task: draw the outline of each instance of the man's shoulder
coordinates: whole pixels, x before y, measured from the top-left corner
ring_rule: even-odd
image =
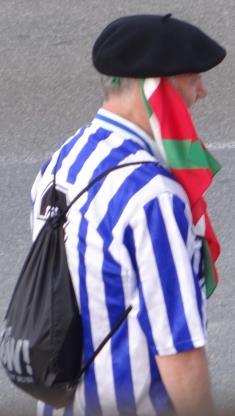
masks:
[[[128,160],[130,165],[125,166],[122,162],[123,167],[124,168],[111,175],[105,190],[107,194],[107,198],[109,198],[109,193],[113,195],[115,192],[115,204],[118,205],[122,204],[126,206],[124,210],[130,218],[149,203],[157,199],[162,199],[162,196],[167,194],[170,198],[170,199],[175,197],[182,202],[182,206],[186,206],[188,211],[190,208],[188,198],[183,188],[176,180],[169,170],[155,159],[145,155],[145,159],[142,160],[133,155]]]
[[[163,193],[167,193],[174,194],[180,197],[184,200],[187,200],[187,196],[182,186],[181,185],[167,167],[153,157],[150,156],[145,153],[143,159],[139,158],[134,155],[129,159],[131,163],[136,164],[135,168],[133,172],[132,176],[130,176],[130,182],[134,182],[138,181],[142,182],[143,188],[145,183],[149,190],[151,189],[151,194],[156,196]]]

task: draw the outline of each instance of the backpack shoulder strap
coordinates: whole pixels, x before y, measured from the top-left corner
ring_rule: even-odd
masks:
[[[100,180],[102,179],[110,173],[114,171],[128,166],[135,165],[150,164],[150,163],[154,164],[158,163],[152,160],[146,161],[147,160],[144,161],[139,161],[126,163],[115,166],[108,169],[104,171],[99,175],[92,180],[88,185],[79,192],[66,208],[61,214],[61,216],[64,216],[69,210],[76,201],[86,192]]]
[[[103,348],[105,345],[118,329],[127,317],[131,310],[132,310],[132,306],[130,304],[128,307],[123,313],[116,324],[115,325],[106,336],[98,346],[92,355],[87,361],[82,368],[77,381],[80,379],[80,378],[90,366],[96,357]]]

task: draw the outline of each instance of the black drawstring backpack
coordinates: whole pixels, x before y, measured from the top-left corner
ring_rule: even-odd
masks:
[[[72,400],[79,380],[89,366],[106,343],[126,318],[131,309],[130,305],[120,318],[116,325],[104,339],[87,362],[82,367],[83,347],[83,334],[81,317],[72,284],[67,262],[64,241],[64,232],[63,225],[66,220],[66,214],[73,204],[96,183],[112,171],[128,166],[154,162],[144,161],[122,164],[105,171],[92,181],[80,192],[66,208],[61,210],[56,199],[56,191],[55,176],[51,195],[50,208],[50,214],[33,244],[25,261],[11,299],[5,318],[5,327],[1,335],[0,346],[0,356],[1,362],[10,380],[17,386],[34,397],[57,408],[63,407]]]

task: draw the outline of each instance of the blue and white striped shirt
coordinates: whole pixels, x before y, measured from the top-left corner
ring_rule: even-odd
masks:
[[[65,230],[68,263],[77,299],[82,316],[84,331],[84,362],[88,359],[128,306],[132,304],[132,309],[125,321],[96,358],[77,389],[73,407],[55,411],[50,406],[38,403],[39,414],[44,416],[59,415],[64,416],[73,415],[100,416],[139,415],[143,416],[160,415],[170,407],[170,401],[159,374],[155,355],[168,355],[204,346],[206,342],[206,324],[204,284],[201,275],[201,241],[197,239],[186,194],[166,168],[159,163],[129,166],[113,172],[97,183],[73,205],[68,214]],[[154,141],[137,126],[101,108],[91,124],[81,129],[61,147],[43,167],[32,188],[33,211],[32,216],[33,239],[37,236],[45,220],[42,214],[42,200],[53,179],[55,169],[57,187],[65,196],[68,203],[94,178],[108,168],[124,163],[159,159]]]

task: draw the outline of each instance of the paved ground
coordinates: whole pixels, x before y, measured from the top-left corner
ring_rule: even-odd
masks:
[[[34,177],[42,162],[53,149],[78,128],[80,124],[88,121],[101,101],[101,94],[97,87],[97,77],[90,65],[90,50],[96,35],[106,22],[115,17],[128,13],[161,13],[170,11],[178,16],[199,24],[213,36],[226,45],[229,53],[225,63],[206,76],[210,97],[195,110],[198,129],[223,165],[223,170],[217,176],[215,185],[207,197],[222,244],[223,251],[219,264],[221,284],[209,303],[210,335],[209,353],[214,392],[218,403],[232,410],[235,387],[235,333],[234,329],[235,313],[234,292],[235,288],[234,271],[234,210],[235,206],[234,189],[234,161],[235,151],[234,128],[235,88],[232,82],[234,70],[234,30],[235,8],[234,0],[200,0],[196,2],[189,0],[174,2],[166,0],[146,0],[145,5],[139,0],[100,1],[90,0],[43,0],[38,1],[18,0],[0,0],[0,138],[1,142],[0,161],[0,192],[1,197],[0,214],[1,243],[0,250],[0,278],[1,284],[0,317],[1,321],[21,264],[30,244],[29,223],[29,190]],[[34,402],[11,386],[0,368],[0,416],[34,416]]]

